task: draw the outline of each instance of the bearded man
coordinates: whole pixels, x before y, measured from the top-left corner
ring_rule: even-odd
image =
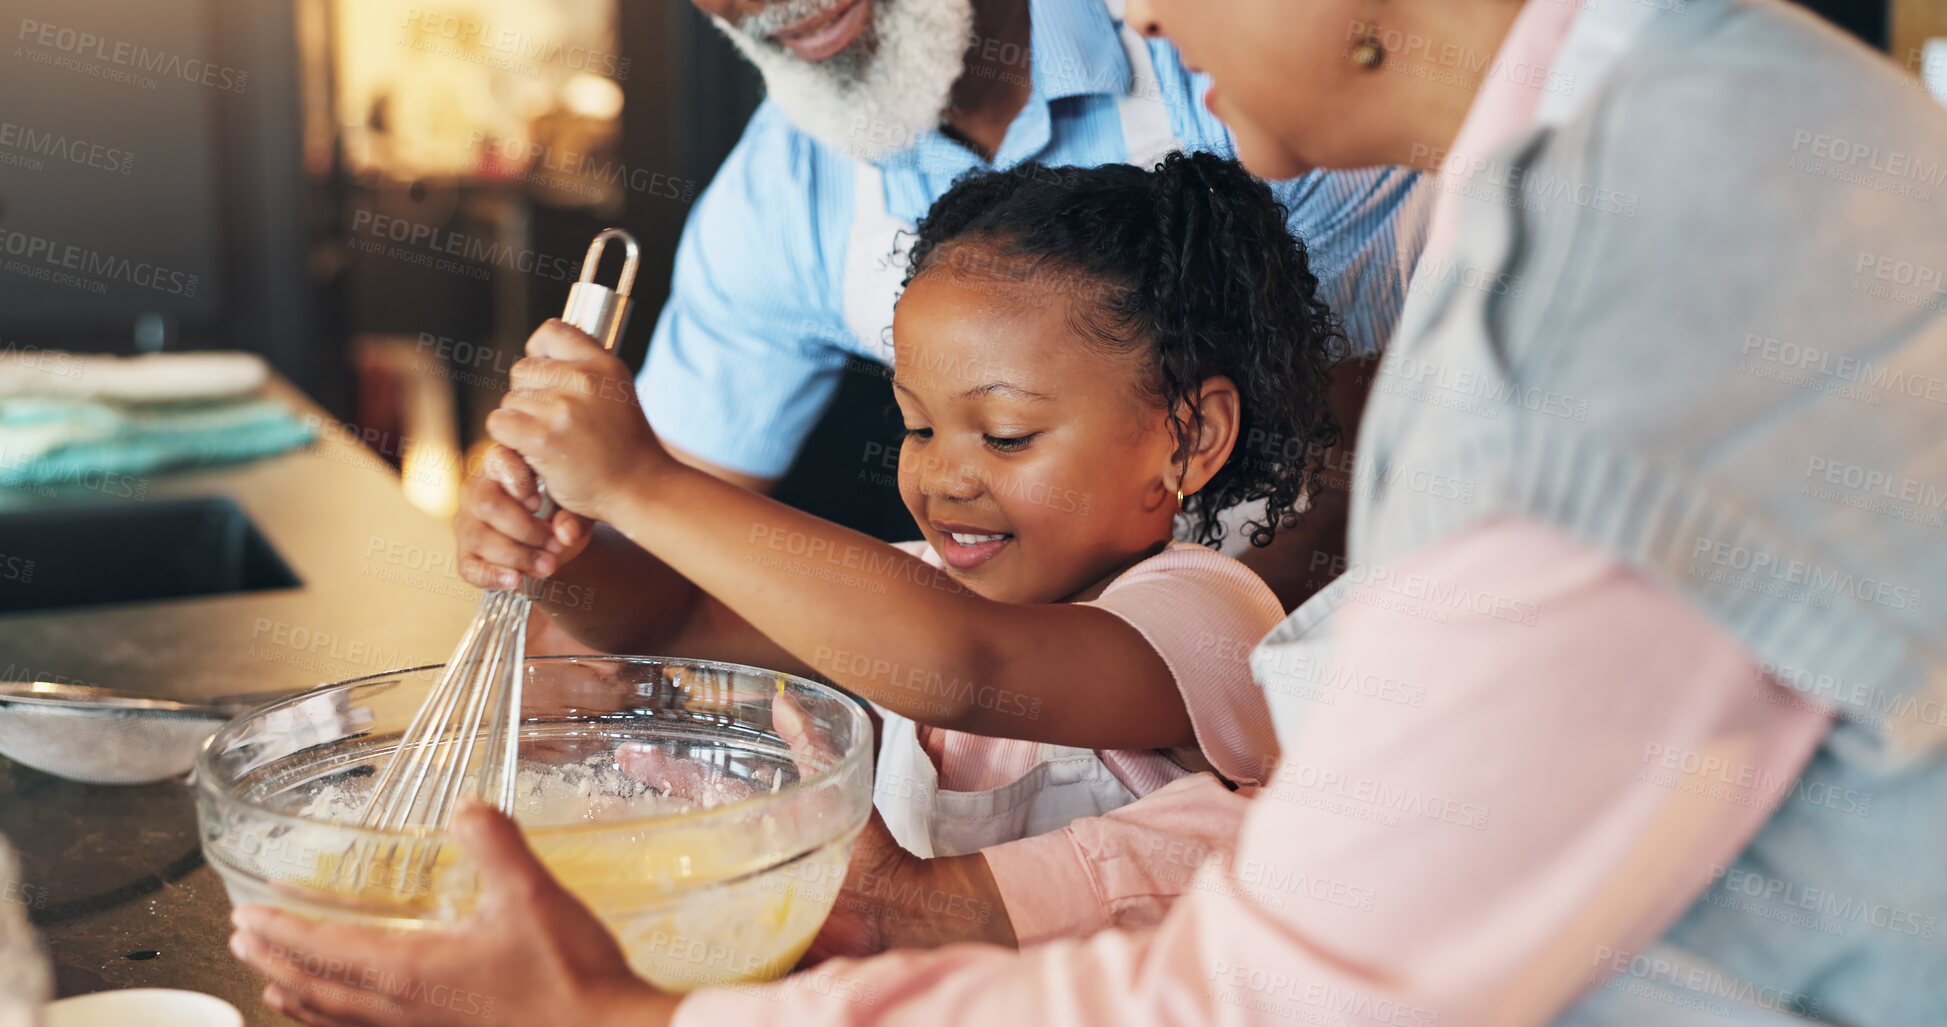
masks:
[[[687,461],[754,490],[771,491],[834,396],[846,369],[872,371],[892,361],[889,327],[904,264],[894,256],[900,238],[957,176],[972,169],[1006,169],[1030,160],[1049,165],[1152,164],[1173,149],[1231,153],[1233,139],[1202,102],[1207,80],[1185,68],[1167,42],[1145,40],[1124,24],[1119,0],[694,0],[764,74],[768,96],[689,217],[677,252],[672,286],[638,383],[641,401],[661,439]],[[1321,294],[1344,319],[1354,357],[1375,355],[1396,320],[1421,230],[1398,217],[1416,177],[1402,169],[1348,174],[1318,173],[1275,185],[1324,285]],[[1266,554],[1231,544],[1292,605],[1310,588],[1294,585],[1341,543],[1342,494],[1316,499],[1312,523]],[[583,559],[562,571],[569,579],[615,561]],[[1339,412],[1348,436],[1356,422],[1356,403]]]
[[[679,459],[755,491],[772,492],[831,403],[847,370],[892,376],[891,319],[905,265],[899,240],[961,173],[1020,166],[1153,165],[1173,149],[1232,155],[1238,139],[1207,107],[1208,78],[1185,66],[1167,41],[1145,39],[1122,20],[1123,0],[693,0],[761,71],[769,94],[688,218],[676,255],[670,291],[636,387],[654,431]],[[1223,549],[1258,571],[1290,610],[1342,569],[1349,447],[1377,354],[1393,330],[1423,238],[1428,200],[1410,169],[1388,168],[1354,172],[1316,172],[1272,185],[1309,252],[1320,295],[1343,321],[1349,351],[1334,376],[1332,406],[1342,431],[1341,447],[1323,456],[1325,485],[1302,516],[1261,550],[1239,529],[1256,504],[1236,508]],[[617,533],[597,525],[588,544],[598,552],[562,567],[514,551],[470,553],[466,526],[458,524],[463,572],[487,574],[495,561],[570,584],[558,594],[632,597],[662,568]],[[546,603],[536,630],[577,651],[596,646],[629,652],[635,620],[629,601],[576,606]],[[836,487],[878,482],[891,503],[897,446],[888,446]],[[526,472],[488,462],[491,475],[505,482]],[[1249,439],[1241,444],[1290,447],[1292,439]],[[511,514],[499,531],[532,534]]]

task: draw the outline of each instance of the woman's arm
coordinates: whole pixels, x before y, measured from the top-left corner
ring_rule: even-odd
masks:
[[[960,942],[986,942],[1014,948],[1062,938],[1080,938],[1108,928],[1154,926],[1206,869],[1232,865],[1239,828],[1251,801],[1245,794],[1228,790],[1213,774],[1190,775],[1103,816],[1074,821],[1063,829],[953,857],[921,859],[900,848],[876,817],[860,838],[832,914],[807,953],[807,961],[876,955],[892,950],[934,948]]]
[[[1052,1024],[1287,1023],[1540,1025],[1604,982],[1662,934],[1748,843],[1829,729],[1829,716],[1789,700],[1718,626],[1602,555],[1533,524],[1503,521],[1448,540],[1392,568],[1536,606],[1532,625],[1459,607],[1443,622],[1358,597],[1338,615],[1332,671],[1424,684],[1423,708],[1352,695],[1308,710],[1287,739],[1290,756],[1249,808],[1236,858],[1222,873],[1207,871],[1155,930],[1102,932],[1084,942],[1052,942],[1021,953],[975,945],[826,963],[777,985],[692,993],[675,1012],[682,1025]],[[465,1021],[425,1008],[378,1016],[374,980],[429,981],[504,1001],[590,1007],[577,1023],[662,1024],[669,1000],[632,980],[607,937],[511,839],[501,860],[479,838],[487,889],[519,916],[477,918],[468,930],[403,940],[256,910],[234,944],[290,1000],[342,1022],[428,1024]],[[1628,983],[1665,986],[1665,998],[1731,1005],[1712,990],[1686,993],[1679,977]],[[1666,753],[1697,754],[1700,771],[1666,770]]]
[[[1423,709],[1352,695],[1310,708],[1285,740],[1288,758],[1250,807],[1235,860],[1223,873],[1206,872],[1154,932],[1105,931],[1084,942],[1053,942],[1018,954],[978,946],[832,962],[773,988],[695,992],[678,1008],[677,1024],[863,1025],[895,1022],[1101,1024],[1489,1024],[1525,1027],[1546,1023],[1656,940],[1746,845],[1828,730],[1828,716],[1784,699],[1729,636],[1681,601],[1590,550],[1531,523],[1504,522],[1451,538],[1393,569],[1536,605],[1539,617],[1530,625],[1458,608],[1443,622],[1356,598],[1335,619],[1333,670],[1424,684]],[[1731,759],[1738,774],[1665,777],[1651,754],[1677,751]]]

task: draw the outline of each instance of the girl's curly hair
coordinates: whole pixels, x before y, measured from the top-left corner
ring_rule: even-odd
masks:
[[[1054,169],[1036,164],[963,176],[935,203],[916,229],[905,283],[933,270],[1060,289],[1071,296],[1073,327],[1081,337],[1117,353],[1147,348],[1154,373],[1144,388],[1171,414],[1182,455],[1201,428],[1194,400],[1202,381],[1221,374],[1240,389],[1241,418],[1236,446],[1214,478],[1185,504],[1197,541],[1213,545],[1225,535],[1219,513],[1242,502],[1266,500],[1265,518],[1249,523],[1253,545],[1264,546],[1318,484],[1325,453],[1340,437],[1326,400],[1331,365],[1347,351],[1340,323],[1320,299],[1304,246],[1287,229],[1287,212],[1265,185],[1233,161],[1208,154],[1174,153],[1151,172],[1127,165]]]

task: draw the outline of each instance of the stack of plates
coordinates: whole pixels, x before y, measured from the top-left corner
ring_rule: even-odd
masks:
[[[138,1023],[147,1027],[243,1027],[243,1016],[232,1004],[213,996],[186,990],[143,988],[109,991],[77,996],[49,1003],[43,1010],[43,1027],[127,1027]]]

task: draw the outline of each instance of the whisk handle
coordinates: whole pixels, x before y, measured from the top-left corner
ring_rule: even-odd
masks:
[[[598,234],[587,251],[579,281],[573,285],[561,319],[588,334],[608,349],[613,350],[625,328],[632,309],[631,293],[639,262],[639,245],[630,233],[618,228],[607,228]],[[594,283],[593,278],[607,244],[612,240],[621,242],[625,249],[625,262],[615,289]],[[543,481],[537,477],[536,482],[541,501],[534,515],[539,519],[548,521],[557,509]],[[521,591],[536,598],[541,591],[535,579],[523,575]]]

